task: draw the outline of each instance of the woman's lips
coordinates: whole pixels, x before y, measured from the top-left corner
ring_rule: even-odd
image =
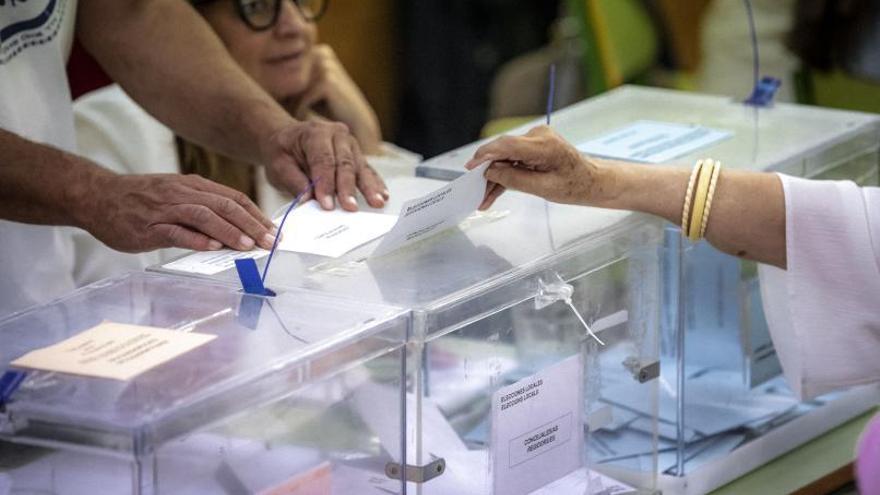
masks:
[[[305,50],[302,50],[294,52],[267,58],[266,62],[270,64],[279,64],[298,63],[304,58],[307,51]]]

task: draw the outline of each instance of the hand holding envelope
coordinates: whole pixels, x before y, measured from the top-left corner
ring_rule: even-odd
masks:
[[[468,217],[482,202],[486,189],[487,182],[484,173],[489,164],[484,163],[444,186],[426,195],[406,202],[401,208],[397,223],[373,252],[372,256],[381,256],[455,226]]]

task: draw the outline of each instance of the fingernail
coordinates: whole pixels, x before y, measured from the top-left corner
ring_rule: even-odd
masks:
[[[278,235],[278,230],[277,226],[273,226],[270,231],[270,235],[274,237]]]
[[[356,198],[353,196],[349,196],[344,200],[350,205],[356,206],[357,204]]]
[[[389,190],[385,189],[382,192],[382,194],[386,200],[389,198],[390,198],[390,194]]]
[[[210,240],[208,244],[208,250],[215,251],[215,250],[219,250],[224,246],[218,241],[214,240]]]
[[[384,202],[386,198],[381,194],[378,193],[374,195],[374,198],[378,201],[384,203]]]
[[[325,196],[324,198],[319,201],[324,209],[330,210],[334,208],[334,203],[332,198],[328,196]]]
[[[239,243],[242,248],[246,250],[252,249],[253,248],[255,244],[254,240],[249,237],[243,234],[240,238]]]
[[[273,246],[275,242],[276,237],[270,234],[267,234],[263,237],[262,242],[262,247],[266,249],[271,249]]]

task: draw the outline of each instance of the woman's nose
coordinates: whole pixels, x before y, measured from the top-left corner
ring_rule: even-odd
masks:
[[[288,36],[301,34],[306,26],[308,21],[304,17],[297,6],[294,1],[286,0],[281,0],[281,4],[278,21],[276,25],[276,32],[280,35],[284,35]]]

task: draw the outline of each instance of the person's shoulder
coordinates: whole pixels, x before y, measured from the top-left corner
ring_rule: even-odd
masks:
[[[124,92],[118,85],[112,85],[84,94],[74,101],[74,114],[78,151],[85,156],[119,173],[173,173],[178,171],[173,132],[150,115]]]
[[[153,133],[172,134],[170,130],[153,117],[128,96],[120,86],[114,84],[90,92],[81,96],[74,101],[74,112],[77,123],[85,123],[123,132],[131,130],[149,131]]]

